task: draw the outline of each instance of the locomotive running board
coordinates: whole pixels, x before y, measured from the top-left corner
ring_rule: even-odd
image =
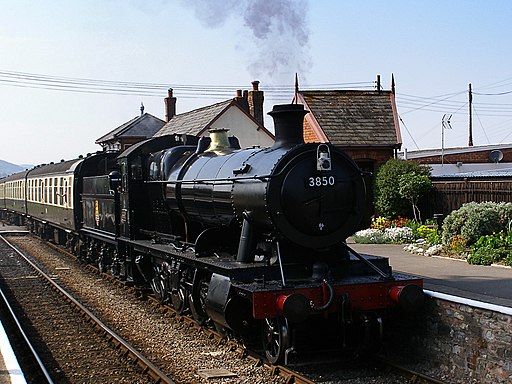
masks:
[[[345,249],[367,265],[382,277],[387,280],[395,280],[390,269],[388,274],[383,271],[364,257],[350,247],[345,243],[342,243],[343,248],[345,248]]]

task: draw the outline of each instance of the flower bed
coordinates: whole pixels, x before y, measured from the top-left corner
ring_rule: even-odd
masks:
[[[390,243],[400,244],[410,242],[414,240],[413,230],[408,227],[391,227],[389,228],[381,229],[371,228],[359,231],[355,233],[352,237],[355,242],[358,243],[368,244],[373,243],[377,244]]]

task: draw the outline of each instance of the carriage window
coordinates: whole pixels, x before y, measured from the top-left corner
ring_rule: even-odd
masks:
[[[47,197],[47,183],[46,179],[43,179],[42,182],[43,183],[42,190],[42,202],[44,203],[48,202],[46,201]]]
[[[67,197],[67,201],[68,207],[73,207],[73,200],[72,189],[73,181],[72,177],[69,177],[68,190]]]
[[[53,180],[54,179],[50,178],[48,184],[48,203],[51,204],[53,203]]]
[[[54,178],[53,185],[53,203],[55,204],[59,204],[58,191],[58,178]]]
[[[59,205],[64,206],[65,202],[65,193],[64,178],[61,177],[59,180]]]

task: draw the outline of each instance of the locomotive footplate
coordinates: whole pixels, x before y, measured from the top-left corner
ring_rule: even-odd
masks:
[[[197,256],[194,251],[193,247],[171,245],[169,244],[156,244],[149,240],[131,240],[128,241],[136,252],[164,260],[175,259],[183,262],[192,267],[195,267],[206,272],[221,274],[237,281],[252,281],[255,276],[262,277],[273,280],[280,278],[279,269],[274,266],[267,265],[264,263],[244,263],[238,262],[231,257],[218,255],[210,256]]]
[[[378,310],[400,306],[408,310],[415,310],[423,303],[423,280],[406,274],[393,273],[393,280],[385,280],[376,276],[369,276],[349,277],[333,281],[288,281],[285,287],[280,281],[256,281],[252,283],[242,283],[232,282],[232,288],[236,289],[240,295],[251,299],[253,316],[257,319],[272,318],[291,315],[297,318],[303,318],[314,312],[336,313],[338,307],[335,303],[349,300],[352,311],[367,311]],[[289,310],[285,307],[289,301]],[[314,310],[321,307],[322,311]],[[304,313],[297,314],[297,310]]]
[[[212,273],[217,273],[227,277],[234,281],[242,283],[251,283],[255,281],[281,281],[282,277],[278,263],[270,265],[265,262],[259,262],[245,263],[237,261],[232,257],[226,255],[200,256],[196,255],[192,246],[178,246],[170,244],[161,244],[148,240],[128,240],[135,251],[165,260],[169,258],[173,258],[184,261],[189,265],[199,268]],[[336,280],[351,276],[372,276],[378,280],[373,270],[352,254],[349,259],[340,259],[330,266],[330,270]],[[286,279],[297,280],[305,280],[310,278],[312,271],[304,266],[303,262],[285,262],[283,266]],[[367,261],[387,273],[391,273],[388,258],[370,255],[363,255]]]

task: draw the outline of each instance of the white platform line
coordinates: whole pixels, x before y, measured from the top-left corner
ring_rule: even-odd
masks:
[[[0,350],[3,357],[6,369],[9,374],[10,378],[12,384],[26,384],[25,378],[10,344],[10,342],[5,332],[4,328],[0,325]]]

